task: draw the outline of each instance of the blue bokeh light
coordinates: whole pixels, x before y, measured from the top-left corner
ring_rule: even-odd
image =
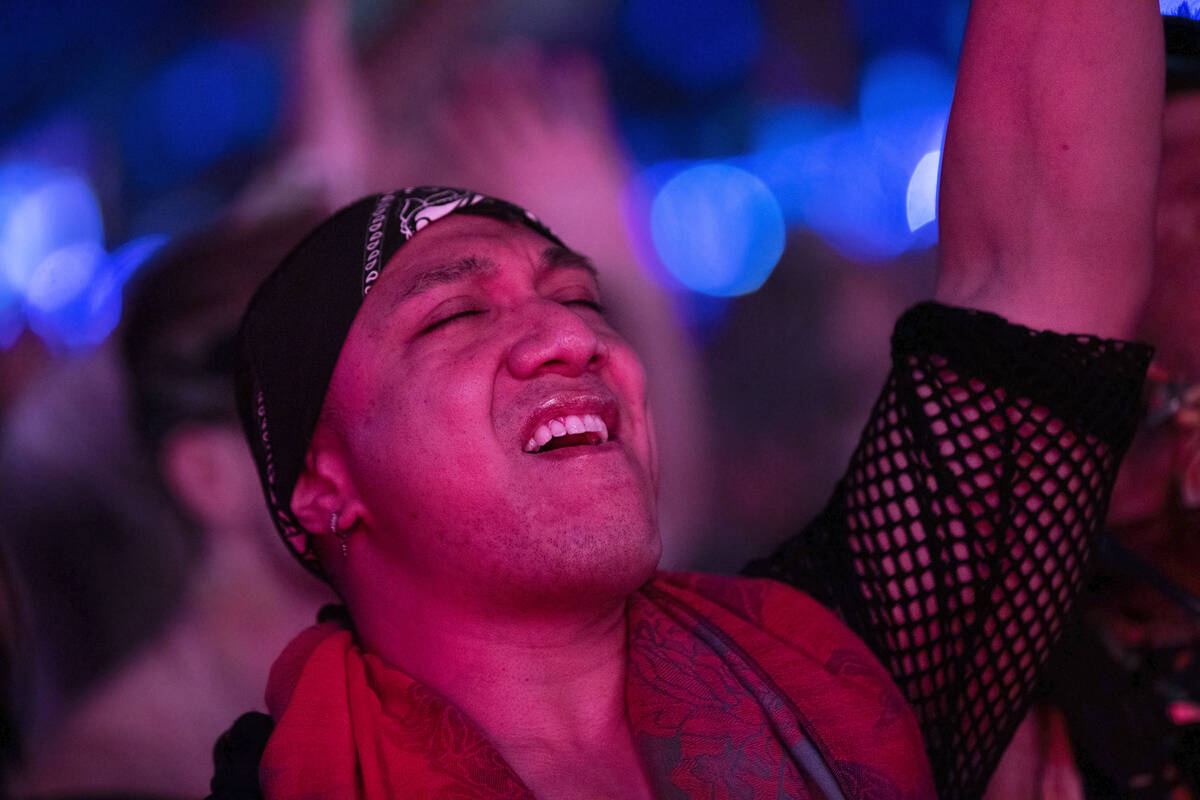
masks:
[[[153,183],[155,176],[203,168],[229,152],[258,143],[272,128],[279,107],[281,79],[277,68],[266,51],[248,42],[234,39],[219,39],[197,44],[152,78],[135,95],[126,126],[126,156],[143,179]]]
[[[936,242],[936,227],[926,224],[936,217],[936,165],[932,172],[922,159],[941,148],[954,90],[954,74],[937,56],[909,50],[889,53],[874,60],[864,72],[856,117],[817,105],[777,109],[765,114],[755,139],[755,152],[736,162],[761,178],[775,194],[789,224],[802,224],[818,234],[843,255],[861,261],[884,261],[912,249],[927,247]],[[913,224],[924,215],[924,224]]]
[[[766,183],[777,199],[789,225],[804,223],[809,208],[818,201],[825,190],[817,178],[823,167],[812,158],[820,143],[852,126],[853,121],[844,113],[826,106],[800,104],[769,110],[763,114],[755,131],[753,154],[738,161]]]
[[[629,0],[624,7],[621,21],[623,33],[643,62],[658,73],[687,88],[706,89],[735,81],[746,74],[758,56],[764,41],[763,22],[757,4],[744,0]]]
[[[887,124],[898,116],[915,117],[928,117],[947,114],[952,101],[955,84],[955,74],[940,58],[920,51],[904,50],[883,54],[869,63],[864,70],[860,81],[859,112],[864,126]]]
[[[765,108],[756,119],[753,134],[753,146],[755,150],[765,152],[786,150],[801,145],[809,144],[845,125],[848,119],[845,113],[831,106],[814,103],[795,103]]]
[[[1159,0],[1160,4],[1160,12],[1166,16],[1176,16],[1191,19],[1200,19],[1200,3],[1195,0]]]
[[[97,346],[112,330],[121,316],[120,292],[127,278],[166,240],[162,236],[141,237],[110,253],[106,252],[102,219],[97,199],[89,183],[78,174],[34,162],[18,161],[0,165],[0,348],[10,347],[26,324],[54,350],[72,350]]]
[[[42,259],[31,275],[25,290],[26,305],[31,312],[52,313],[66,306],[77,297],[86,292],[89,286],[95,280],[97,270],[107,256],[103,247],[93,242],[87,242],[57,249]]]
[[[947,7],[954,0],[908,0],[902,3],[891,0],[847,0],[845,6],[856,26],[860,42],[867,54],[902,47],[922,46],[938,41]]]
[[[111,253],[78,251],[55,254],[42,268],[46,273],[44,286],[33,286],[26,305],[29,325],[54,350],[79,350],[94,347],[102,342],[118,324],[122,310],[122,289],[129,278],[167,241],[167,236],[149,235],[132,240]]]
[[[0,167],[0,280],[16,293],[24,295],[42,261],[60,249],[79,246],[102,247],[104,239],[103,225],[98,203],[89,185],[79,176],[32,162],[11,162]]]
[[[16,341],[24,327],[24,320],[20,295],[11,287],[0,280],[0,350],[10,348]]]
[[[893,142],[866,134],[862,129],[855,127],[824,139],[810,152],[810,170],[816,188],[804,209],[804,222],[837,250],[848,257],[866,261],[885,260],[906,251],[911,242],[904,206],[909,174],[894,161]]]
[[[755,291],[766,280],[782,255],[786,237],[783,214],[769,188],[753,174],[732,165],[721,163],[703,163],[685,169],[666,182],[653,199],[650,216],[650,231],[657,255],[672,275],[692,290],[714,296],[735,296]]]
[[[940,149],[947,111],[926,116],[906,112],[879,118],[870,127],[852,119],[828,119],[826,126],[798,139],[791,147],[762,151],[738,162],[763,179],[776,195],[790,225],[799,223],[813,230],[844,256],[862,261],[884,261],[911,249],[929,246],[937,240],[935,225],[915,236],[909,221],[909,198],[914,171],[928,152]],[[920,185],[928,192],[920,197],[936,196],[936,186]]]
[[[926,154],[918,163],[909,182],[906,199],[907,220],[910,230],[914,232],[937,220],[937,206],[938,184],[942,152],[938,150]]]
[[[960,56],[969,14],[970,4],[969,0],[953,0],[948,5],[942,25],[942,45],[951,63],[957,63]]]

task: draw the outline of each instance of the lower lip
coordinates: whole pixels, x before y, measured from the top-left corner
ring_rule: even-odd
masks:
[[[541,453],[535,453],[529,454],[541,459],[557,461],[572,459],[592,455],[601,455],[617,451],[620,445],[611,440],[602,444],[596,445],[579,445],[561,448]]]

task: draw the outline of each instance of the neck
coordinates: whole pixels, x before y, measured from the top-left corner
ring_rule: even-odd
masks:
[[[575,796],[582,785],[594,796],[632,797],[649,796],[644,773],[637,755],[625,708],[625,679],[627,640],[624,597],[586,609],[506,615],[479,613],[469,603],[449,601],[444,593],[402,592],[403,581],[386,582],[392,589],[384,607],[378,598],[348,598],[362,646],[443,695],[479,725],[502,756],[538,797]]]
[[[184,607],[173,626],[172,635],[186,638],[202,645],[213,668],[218,671],[229,692],[253,697],[253,706],[259,706],[268,671],[276,656],[297,633],[315,622],[317,608],[334,599],[332,593],[315,579],[296,570],[290,576],[275,568],[270,556],[255,538],[263,536],[261,532],[243,535],[209,535],[209,548],[190,579]]]

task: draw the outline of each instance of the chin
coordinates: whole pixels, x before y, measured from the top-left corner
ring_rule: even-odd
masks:
[[[558,535],[525,543],[528,547],[507,549],[509,557],[523,551],[518,559],[508,558],[500,569],[508,573],[500,582],[509,584],[513,596],[520,597],[522,605],[567,609],[573,607],[610,604],[629,596],[655,575],[663,547],[657,529],[645,523],[632,526],[573,526],[557,531]]]

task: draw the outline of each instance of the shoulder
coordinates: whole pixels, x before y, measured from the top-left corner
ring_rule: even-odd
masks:
[[[635,644],[633,656],[689,674],[685,666],[704,662],[709,670],[724,664],[742,685],[777,699],[793,709],[805,732],[838,770],[870,769],[874,775],[901,776],[915,788],[927,785],[928,767],[915,717],[887,671],[853,632],[809,595],[774,580],[679,573],[661,573],[641,591],[647,601],[663,611],[695,644],[689,647],[681,637],[671,638],[666,625],[659,627],[640,650]],[[670,673],[666,668],[641,670],[652,677]],[[927,796],[923,787],[915,796]]]
[[[861,663],[867,671],[886,674],[864,643],[831,611],[805,592],[769,578],[751,578],[695,573],[670,573],[662,572],[649,585],[704,613],[716,610],[760,629],[789,649],[803,651],[807,657],[836,672],[847,662]]]

